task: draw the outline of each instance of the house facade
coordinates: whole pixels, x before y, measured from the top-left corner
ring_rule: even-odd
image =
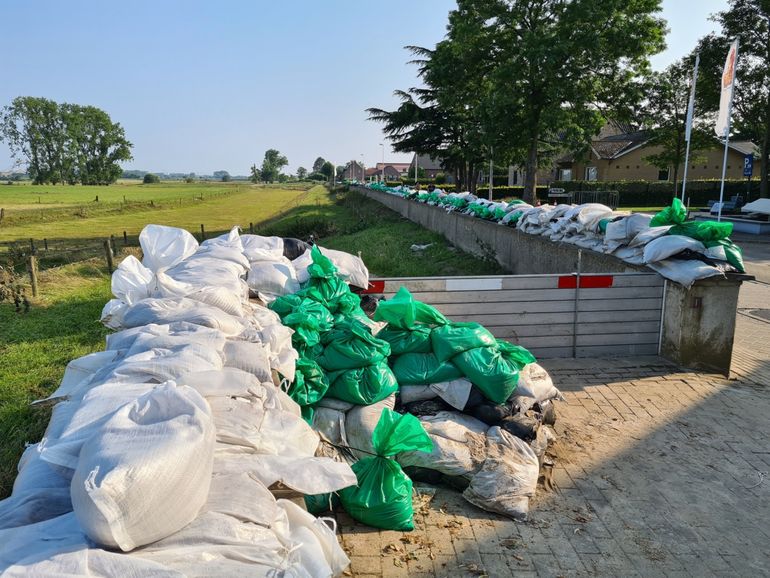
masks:
[[[629,131],[615,123],[609,123],[592,143],[588,153],[583,155],[566,154],[556,160],[554,169],[553,180],[562,181],[668,181],[673,179],[673,167],[662,169],[648,162],[646,158],[660,152],[662,147],[649,144],[650,134],[646,131]],[[688,179],[721,179],[724,147],[716,143],[713,148],[697,151],[692,155],[688,169]],[[729,143],[726,175],[728,179],[742,179],[745,155],[754,155],[753,175],[758,176],[760,171],[757,146],[747,141],[737,141]],[[678,178],[682,179],[683,166],[679,167]]]
[[[362,163],[355,161],[349,161],[345,167],[345,169],[342,174],[342,178],[346,180],[355,180],[363,182],[365,178],[365,169]]]

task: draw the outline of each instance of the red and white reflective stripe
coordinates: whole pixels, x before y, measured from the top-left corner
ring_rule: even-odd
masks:
[[[592,289],[593,288],[609,288],[613,286],[614,279],[614,275],[580,275],[580,288]],[[558,289],[573,289],[577,288],[577,281],[578,277],[575,275],[567,275],[558,277]]]
[[[385,289],[385,280],[371,280],[368,287],[366,289],[358,291],[359,294],[379,294],[384,293]]]

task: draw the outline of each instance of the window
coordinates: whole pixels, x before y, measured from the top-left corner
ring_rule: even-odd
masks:
[[[669,169],[668,168],[659,170],[658,175],[658,180],[661,181],[668,181],[669,179]]]
[[[571,181],[572,179],[572,169],[560,169],[559,172],[559,180],[564,181]]]
[[[586,166],[585,169],[584,180],[589,181],[598,181],[598,174],[597,167],[593,166]]]

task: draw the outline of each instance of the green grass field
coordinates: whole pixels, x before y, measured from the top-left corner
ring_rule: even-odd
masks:
[[[250,222],[259,223],[302,204],[323,202],[326,190],[321,186],[304,185],[293,188],[277,186],[265,187],[247,184],[209,183],[186,184],[182,183],[162,183],[158,185],[113,185],[109,187],[88,187],[68,186],[56,187],[64,199],[77,200],[74,204],[51,205],[32,208],[22,202],[26,193],[15,190],[42,188],[29,185],[0,187],[0,207],[5,208],[5,216],[0,225],[0,242],[22,239],[47,239],[121,236],[124,230],[130,235],[137,235],[146,224],[153,223],[184,227],[196,232],[203,223],[207,230],[225,230],[237,224],[247,228]],[[112,202],[102,201],[102,195],[111,198]],[[100,199],[98,203],[91,201],[97,193]],[[130,201],[124,204],[121,200],[124,194]]]

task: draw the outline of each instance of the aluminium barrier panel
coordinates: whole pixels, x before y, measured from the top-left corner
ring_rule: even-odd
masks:
[[[432,305],[453,321],[473,321],[483,324],[498,338],[520,344],[540,358],[569,357],[589,357],[658,354],[664,301],[665,281],[659,274],[642,272],[609,274],[527,275],[453,277],[395,278],[373,279],[366,293],[391,297],[402,286],[406,286],[416,299]]]

